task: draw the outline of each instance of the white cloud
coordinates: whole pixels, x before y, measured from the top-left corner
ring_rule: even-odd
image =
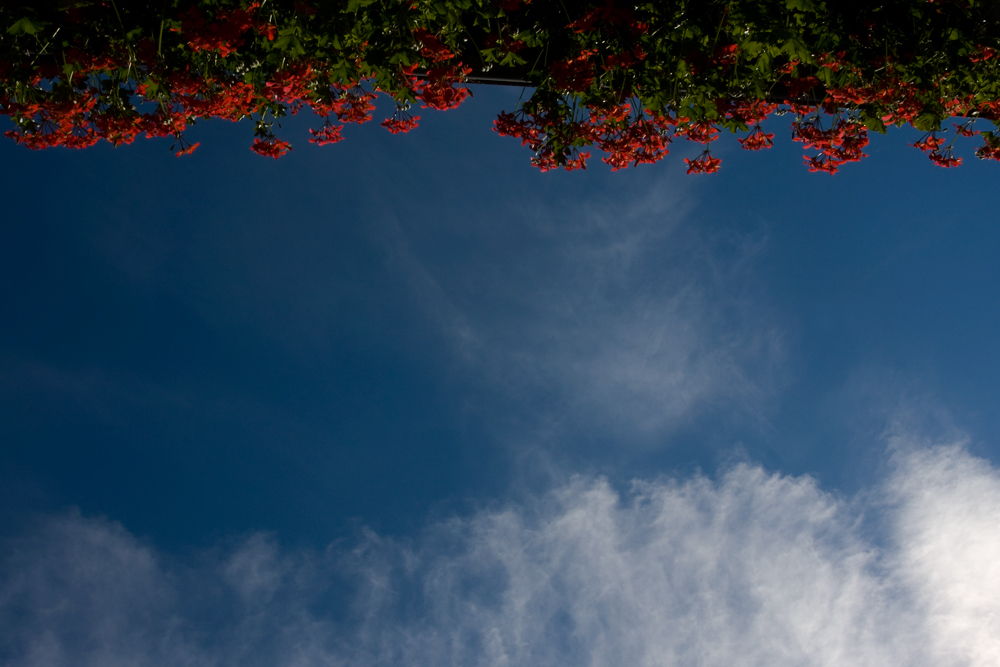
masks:
[[[165,406],[179,410],[189,410],[192,404],[183,396],[135,373],[118,372],[95,366],[69,368],[8,354],[0,356],[0,400],[10,406],[41,399],[49,406],[56,405],[72,410],[81,409],[108,423],[122,423],[128,416]]]
[[[413,220],[385,214],[381,235],[390,259],[438,327],[453,341],[459,357],[506,392],[530,405],[547,422],[584,431],[595,428],[628,434],[630,443],[666,433],[713,406],[730,414],[760,411],[778,379],[784,347],[780,330],[754,286],[753,257],[763,246],[762,238],[713,231],[693,219],[684,195],[667,181],[648,181],[643,188],[620,186],[614,192],[584,193],[576,201],[560,196],[557,204],[516,202],[489,205],[464,219]]]
[[[895,555],[895,566],[908,587],[913,590],[926,614],[926,625],[934,650],[942,656],[950,656],[957,664],[1000,665],[1000,486],[996,472],[965,453],[962,448],[955,446],[927,451],[908,451],[897,455],[900,470],[891,484],[892,498],[898,505],[896,517],[899,542],[907,547]]]
[[[186,562],[157,553],[113,522],[74,515],[48,520],[22,539],[6,543],[0,583],[0,662],[6,665],[281,665],[532,666],[793,666],[988,667],[1000,656],[1000,473],[958,446],[909,449],[896,445],[894,471],[880,490],[850,500],[821,490],[811,478],[775,475],[751,465],[739,465],[718,479],[646,480],[621,493],[601,479],[580,477],[541,498],[436,524],[412,542],[400,543],[367,533],[353,549],[332,548],[322,553],[283,550],[267,536],[253,535],[229,553],[212,550]],[[886,528],[877,545],[865,528],[874,522]]]
[[[118,525],[72,515],[45,522],[38,530],[26,538],[5,545],[4,579],[0,593],[0,656],[7,665],[88,665],[98,666],[184,664],[187,660],[186,646],[175,642],[179,619],[174,613],[178,604],[173,578],[164,571],[153,551],[138,542]]]

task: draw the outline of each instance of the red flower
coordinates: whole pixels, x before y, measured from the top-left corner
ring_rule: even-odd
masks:
[[[684,129],[677,132],[680,134],[684,134],[689,141],[707,144],[714,140],[718,136],[719,131],[710,120],[704,120],[688,124]]]
[[[289,103],[309,98],[311,94],[310,86],[312,82],[312,67],[307,64],[299,64],[274,74],[272,81],[267,81],[264,86],[267,95],[271,100]]]
[[[459,82],[467,75],[472,72],[471,68],[466,68],[451,66],[444,68],[434,68],[427,71],[427,80],[423,85],[419,93],[418,97],[425,102],[425,107],[440,110],[445,110],[457,107],[471,94],[467,88],[457,88],[453,85]]]
[[[979,134],[979,131],[974,130],[967,124],[960,125],[952,123],[956,130],[956,131],[960,136],[967,137],[971,137]]]
[[[551,149],[543,151],[531,159],[532,165],[538,168],[542,173],[556,169],[561,166],[567,171],[571,171],[581,169],[586,170],[586,161],[590,156],[590,152],[579,152],[573,157],[565,159],[562,164],[556,158],[553,151]]]
[[[805,93],[819,85],[820,83],[819,79],[813,76],[807,76],[794,79],[787,82],[788,94],[789,98],[793,99],[801,96]]]
[[[273,41],[277,35],[277,25],[272,24],[265,22],[261,22],[256,25],[256,31],[261,35],[265,35],[269,41]]]
[[[722,159],[712,157],[707,149],[695,159],[693,160],[685,158],[685,163],[688,164],[687,174],[698,173],[713,173],[717,172]]]
[[[201,14],[197,6],[192,5],[186,14],[178,15],[182,20],[180,32],[189,38],[189,45],[193,51],[218,50],[223,57],[233,54],[243,43],[243,36],[255,23],[252,17],[258,6],[254,2],[247,10],[237,9],[230,12],[219,12],[216,21],[209,23]]]
[[[836,173],[839,169],[838,162],[829,156],[824,154],[805,158],[805,164],[809,166],[809,172],[826,172],[832,174]]]
[[[667,147],[670,142],[668,131],[669,124],[664,118],[651,113],[649,119],[640,111],[633,120],[631,104],[625,104],[606,108],[590,108],[590,130],[580,135],[589,141],[593,141],[609,155],[601,159],[615,171],[633,165],[654,163],[662,159],[670,152]]]
[[[987,159],[1000,161],[1000,145],[993,145],[985,144],[976,150],[975,154],[980,159]]]
[[[588,10],[582,17],[566,26],[579,33],[592,31],[599,21],[604,21],[613,26],[629,24],[631,32],[644,33],[647,26],[635,23],[632,11],[626,7],[616,7],[613,0],[605,0],[605,5]]]
[[[200,146],[200,142],[196,142],[185,147],[181,146],[183,147],[175,154],[178,157],[191,154]]]
[[[584,50],[578,57],[565,61],[556,61],[549,66],[554,80],[555,87],[562,90],[573,92],[580,92],[585,91],[592,85],[594,78],[593,68],[589,62],[589,58],[597,52],[592,50]]]
[[[830,69],[835,72],[838,71],[847,64],[845,60],[846,55],[846,51],[840,51],[833,54],[824,53],[819,56],[820,66]]]
[[[771,113],[777,109],[778,105],[769,103],[759,100],[719,100],[716,105],[719,111],[729,118],[735,119],[746,124],[759,124]]]
[[[537,151],[541,144],[541,140],[539,134],[539,129],[530,125],[527,121],[518,117],[523,114],[523,111],[516,115],[511,113],[501,112],[498,117],[494,122],[494,131],[503,136],[509,136],[522,139],[522,145],[527,145],[533,150]]]
[[[455,57],[455,54],[449,50],[447,46],[436,35],[425,29],[419,28],[412,31],[414,36],[421,48],[421,55],[435,63],[449,60]]]
[[[938,138],[934,132],[930,132],[916,142],[910,145],[918,148],[923,151],[928,152],[934,152],[945,142],[944,138]]]
[[[730,65],[736,63],[738,50],[739,48],[738,44],[729,44],[717,48],[714,53],[711,62],[718,65]]]
[[[989,60],[997,55],[997,51],[994,49],[989,47],[985,47],[981,45],[977,45],[975,53],[969,56],[969,60],[972,62],[977,62]]]
[[[846,163],[859,161],[866,156],[862,151],[869,141],[866,128],[850,119],[836,118],[829,130],[823,130],[819,114],[805,119],[797,118],[793,123],[793,140],[804,143],[805,147],[819,150],[820,154],[813,156],[806,156],[805,161],[811,172],[824,171],[832,174],[837,172],[840,166]]]
[[[792,59],[787,63],[783,65],[777,69],[778,72],[784,74],[790,74],[794,69],[800,63],[798,59]]]
[[[330,122],[328,118],[319,130],[309,130],[313,137],[309,141],[318,145],[324,145],[336,143],[343,139],[341,132],[343,125],[334,126]]]
[[[640,46],[636,46],[632,51],[626,51],[620,54],[613,54],[606,56],[605,61],[602,66],[605,71],[610,70],[617,67],[628,68],[636,63],[645,59],[647,55]]]
[[[257,154],[262,156],[271,157],[276,159],[282,156],[292,149],[289,143],[275,138],[276,137],[270,137],[265,139],[258,138],[254,140],[251,150]]]
[[[874,101],[874,93],[870,88],[853,86],[848,85],[841,88],[832,87],[827,89],[828,97],[836,102],[845,103],[849,103],[857,105],[869,103]]]
[[[753,131],[745,138],[739,138],[738,140],[743,148],[749,150],[759,150],[773,147],[773,133],[764,133],[759,124],[753,127]]]
[[[519,10],[521,5],[521,0],[497,0],[498,5],[504,12],[513,12]],[[524,0],[524,4],[530,4],[530,0]]]
[[[359,86],[355,86],[333,102],[332,109],[336,114],[339,120],[345,123],[355,123],[360,124],[372,120],[372,113],[375,108],[373,101],[377,95],[366,91]]]
[[[411,116],[406,109],[397,105],[396,109],[391,119],[387,119],[380,124],[394,134],[405,133],[417,127],[420,116]]]
[[[956,167],[962,165],[962,158],[956,157],[953,155],[953,151],[950,147],[942,151],[936,150],[931,152],[928,156],[930,160],[939,166],[947,168]]]

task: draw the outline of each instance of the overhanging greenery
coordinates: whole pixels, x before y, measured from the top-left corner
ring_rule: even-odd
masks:
[[[194,150],[182,133],[196,120],[213,117],[255,121],[254,152],[277,157],[291,148],[273,133],[275,120],[306,105],[325,119],[310,141],[335,144],[345,123],[370,120],[377,93],[394,97],[397,113],[383,123],[393,133],[415,128],[414,105],[445,111],[460,104],[468,94],[464,82],[522,83],[534,91],[519,108],[500,114],[495,129],[528,145],[540,169],[583,167],[593,145],[613,168],[660,160],[679,136],[706,145],[701,157],[688,161],[690,172],[716,171],[719,161],[708,150],[722,129],[744,134],[739,142],[747,149],[768,148],[773,136],[761,124],[771,114],[792,112],[794,138],[813,151],[806,161],[812,170],[834,172],[844,163],[861,159],[870,131],[884,132],[887,126],[910,124],[928,133],[917,145],[944,167],[960,163],[951,151],[951,137],[981,135],[980,157],[1000,160],[1000,0],[900,0],[850,3],[809,0],[694,0],[584,3],[538,0],[355,0],[314,2],[223,0],[136,3],[112,2],[1,3],[0,13],[0,109],[15,122],[8,136],[30,148],[89,146],[102,139],[119,146],[141,135],[173,137],[179,154]]]

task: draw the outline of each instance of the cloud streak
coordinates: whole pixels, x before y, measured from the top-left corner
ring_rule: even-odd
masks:
[[[649,183],[644,190],[621,189],[612,194],[560,198],[560,205],[507,202],[484,208],[468,219],[410,220],[386,213],[380,233],[391,264],[401,273],[432,321],[453,343],[459,357],[509,396],[525,397],[538,419],[562,429],[585,431],[596,428],[638,443],[668,433],[707,410],[724,405],[728,414],[760,411],[780,380],[785,344],[754,284],[753,261],[764,240],[724,233],[694,224],[685,195],[667,182]]]
[[[1000,473],[959,446],[908,449],[896,443],[893,472],[878,490],[850,500],[823,491],[811,478],[776,475],[752,465],[738,465],[714,481],[703,477],[638,481],[624,492],[597,478],[579,477],[539,498],[437,523],[412,541],[396,541],[366,533],[352,546],[337,545],[320,552],[282,549],[269,535],[251,535],[234,548],[214,548],[183,559],[160,553],[113,522],[74,515],[50,518],[5,547],[0,593],[0,658],[11,667],[78,665],[393,665],[532,666],[815,665],[987,667],[1000,655],[1000,535]],[[886,528],[878,547],[867,531],[873,523]]]

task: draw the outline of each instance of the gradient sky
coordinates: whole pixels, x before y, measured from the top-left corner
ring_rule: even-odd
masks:
[[[1000,649],[1000,382],[1000,227],[994,199],[1000,164],[975,161],[967,144],[964,167],[944,171],[907,144],[919,135],[902,130],[874,138],[867,159],[833,176],[808,173],[783,118],[767,121],[779,139],[771,152],[749,153],[724,136],[718,175],[685,176],[683,160],[700,147],[682,142],[659,164],[614,173],[596,160],[587,172],[538,174],[526,149],[490,131],[496,112],[513,108],[520,90],[475,88],[475,97],[456,111],[423,113],[420,129],[394,137],[375,123],[349,128],[338,146],[307,144],[308,113],[288,120],[280,133],[296,150],[278,161],[252,155],[250,126],[208,122],[189,132],[199,151],[179,160],[162,141],[38,153],[0,142],[0,170],[6,202],[0,247],[0,630],[0,659],[8,665],[622,665],[996,665]]]

